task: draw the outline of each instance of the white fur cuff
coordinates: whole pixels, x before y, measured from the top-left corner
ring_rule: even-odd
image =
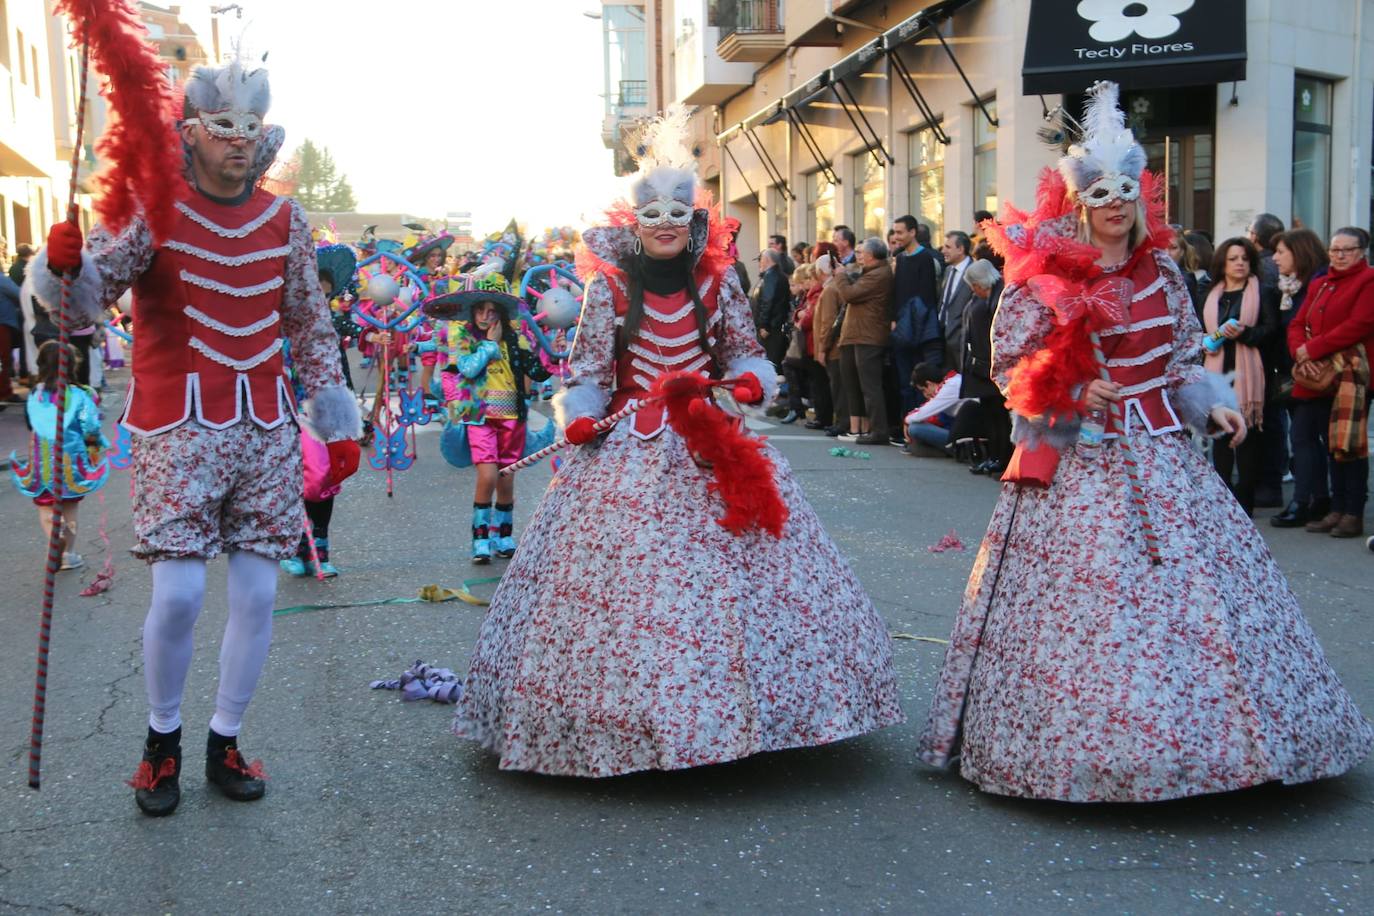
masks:
[[[97,322],[102,318],[103,311],[101,273],[90,252],[82,251],[82,268],[72,286],[68,317],[70,328],[85,328]],[[27,270],[27,276],[32,278],[34,293],[56,322],[57,312],[61,302],[62,290],[61,278],[50,271],[45,246],[33,258]]]
[[[776,397],[779,389],[776,369],[770,361],[761,357],[741,357],[731,361],[726,368],[726,377],[735,378],[747,373],[755,375],[763,388],[763,398],[757,407],[767,408]]]
[[[347,439],[358,439],[362,434],[360,413],[356,396],[344,386],[329,386],[316,391],[302,407],[304,415],[302,422],[309,434],[319,441],[325,443]]]
[[[552,401],[558,426],[565,429],[570,422],[580,416],[588,416],[597,421],[605,417],[610,400],[609,393],[594,385],[582,383],[574,383],[557,392]]]
[[[1218,434],[1211,423],[1210,414],[1217,407],[1237,408],[1237,398],[1226,377],[1212,372],[1205,372],[1201,380],[1182,385],[1174,391],[1171,400],[1184,423],[1201,435],[1212,436]]]

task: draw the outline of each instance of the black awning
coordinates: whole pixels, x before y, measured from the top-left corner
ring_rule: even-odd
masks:
[[[1153,12],[1150,7],[1164,5],[1145,2],[1099,4],[1101,15],[1093,15],[1094,6],[1074,0],[1032,0],[1023,67],[1023,94],[1079,94],[1100,78],[1114,80],[1127,89],[1166,88],[1244,80],[1246,69],[1246,0],[1195,0],[1188,9],[1176,14]]]

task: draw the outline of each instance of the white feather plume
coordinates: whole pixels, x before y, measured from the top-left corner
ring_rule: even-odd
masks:
[[[639,134],[637,146],[640,151],[636,156],[638,171],[632,187],[633,197],[638,206],[658,197],[674,199],[690,204],[694,203],[696,186],[696,160],[691,151],[689,124],[692,110],[682,106],[672,106],[664,113],[650,121]]]
[[[1104,175],[1120,174],[1138,179],[1147,165],[1146,155],[1126,125],[1125,117],[1119,106],[1119,86],[1113,82],[1099,81],[1090,88],[1081,125],[1082,133],[1079,142],[1072,145],[1059,164],[1059,169],[1072,191],[1080,191]]]

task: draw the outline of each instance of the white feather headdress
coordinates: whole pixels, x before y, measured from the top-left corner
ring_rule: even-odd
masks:
[[[1124,115],[1119,106],[1119,86],[1113,82],[1099,81],[1090,88],[1082,122],[1076,125],[1080,134],[1078,141],[1070,146],[1066,155],[1060,159],[1058,167],[1071,191],[1077,194],[1104,178],[1126,177],[1138,181],[1147,164],[1147,156],[1126,125]]]
[[[694,206],[697,179],[696,161],[690,149],[688,125],[692,110],[675,105],[665,113],[655,118],[644,127],[638,139],[636,159],[639,167],[631,188],[633,205],[642,206],[657,198],[673,199]]]
[[[236,59],[221,67],[198,67],[184,85],[187,113],[232,110],[251,112],[264,117],[270,106],[271,97],[267,70],[261,66],[250,70],[241,59]]]

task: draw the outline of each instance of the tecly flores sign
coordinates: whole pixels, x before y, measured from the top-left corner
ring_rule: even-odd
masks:
[[[1128,89],[1156,88],[1205,84],[1244,79],[1246,54],[1245,0],[1032,0],[1023,69],[1024,94],[1082,93],[1097,79],[1113,79]]]

